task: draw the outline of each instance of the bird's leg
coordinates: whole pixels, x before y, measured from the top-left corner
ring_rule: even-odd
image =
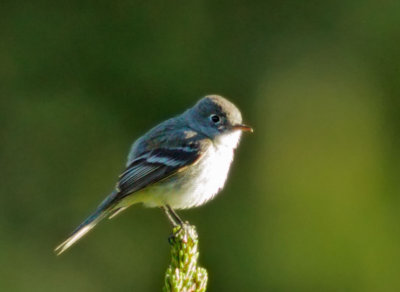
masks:
[[[162,207],[169,220],[173,226],[174,227],[179,226],[183,227],[184,223],[182,220],[176,213],[169,205],[166,205]]]
[[[176,213],[169,205],[164,205],[166,206],[162,206],[162,208],[173,226],[173,233],[168,237],[168,241],[172,246],[174,243],[178,233],[185,229],[185,224],[182,220]]]
[[[167,208],[170,213],[171,214],[172,214],[177,223],[182,227],[183,227],[185,223],[172,208],[168,205],[166,205]]]
[[[179,225],[174,218],[170,213],[167,207],[165,206],[160,207],[163,209],[168,219],[173,226],[174,227],[178,226]]]

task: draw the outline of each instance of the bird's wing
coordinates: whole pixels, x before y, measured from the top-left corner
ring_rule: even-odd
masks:
[[[194,164],[200,160],[212,142],[206,138],[204,139],[195,139],[190,141],[182,146],[165,147],[165,145],[143,153],[138,157],[131,161],[124,172],[120,176],[117,185],[117,189],[118,193],[114,200],[114,202],[118,201],[132,193],[140,190],[148,186],[158,182],[172,175],[185,169],[185,168]]]

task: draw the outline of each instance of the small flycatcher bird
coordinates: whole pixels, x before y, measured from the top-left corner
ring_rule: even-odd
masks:
[[[162,207],[173,225],[182,225],[183,222],[173,209],[185,209],[201,205],[213,198],[224,186],[234,154],[243,131],[253,132],[252,128],[243,124],[240,110],[232,103],[219,95],[210,95],[201,99],[191,108],[179,115],[161,123],[134,142],[129,153],[125,171],[120,175],[115,189],[97,208],[94,213],[79,225],[66,240],[54,250],[58,254],[62,253],[81,238],[105,217],[112,218],[133,204],[142,203],[147,207]]]

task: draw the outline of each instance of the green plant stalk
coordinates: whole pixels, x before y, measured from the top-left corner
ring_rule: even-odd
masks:
[[[170,238],[171,250],[171,262],[165,273],[165,282],[163,290],[165,292],[202,292],[206,291],[206,288],[208,277],[206,269],[198,266],[198,259],[199,255],[198,246],[198,236],[195,227],[196,226],[185,224],[183,228],[179,226],[173,228],[173,234]]]

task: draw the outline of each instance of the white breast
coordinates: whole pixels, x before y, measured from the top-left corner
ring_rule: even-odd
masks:
[[[185,175],[184,181],[179,187],[179,192],[176,188],[174,193],[169,193],[164,196],[165,203],[169,204],[172,208],[179,209],[188,208],[201,205],[215,196],[223,187],[227,178],[234,154],[234,150],[237,146],[242,132],[238,131],[221,137],[218,140],[214,141],[213,145],[208,149],[204,157],[193,167]]]

